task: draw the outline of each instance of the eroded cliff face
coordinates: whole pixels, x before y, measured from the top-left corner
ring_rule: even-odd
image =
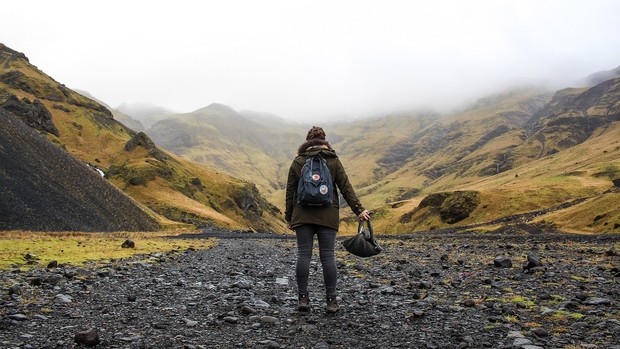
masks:
[[[534,116],[530,122],[532,135],[542,144],[540,156],[549,155],[581,143],[588,139],[598,128],[605,127],[611,123],[620,120],[620,77],[605,81],[588,89],[566,89],[557,92],[547,106]]]

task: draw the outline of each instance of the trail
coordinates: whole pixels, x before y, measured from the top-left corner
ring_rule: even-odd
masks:
[[[216,247],[205,251],[191,250],[152,254],[102,265],[64,266],[54,269],[36,268],[28,272],[0,271],[0,347],[5,348],[81,348],[74,340],[75,334],[92,328],[98,332],[102,347],[111,348],[511,348],[521,336],[534,345],[544,348],[563,348],[569,345],[589,344],[602,348],[611,348],[620,336],[620,305],[614,295],[620,294],[619,240],[603,236],[571,241],[551,234],[546,241],[538,235],[508,234],[448,234],[424,233],[410,238],[383,238],[385,253],[364,260],[350,255],[338,244],[339,296],[342,310],[334,315],[326,314],[321,271],[317,255],[313,257],[310,282],[311,313],[301,313],[296,310],[295,267],[295,241],[287,238],[218,238]],[[525,273],[521,266],[532,252],[539,256],[543,265]],[[512,259],[512,267],[499,268],[492,265],[496,255]]]

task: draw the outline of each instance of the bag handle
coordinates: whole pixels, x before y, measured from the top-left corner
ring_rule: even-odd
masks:
[[[379,252],[383,251],[383,249],[379,244],[375,238],[372,226],[370,219],[369,219],[365,222],[368,226],[369,237],[364,236],[364,239],[374,246],[375,250]],[[361,234],[366,235],[363,230],[364,226],[364,221],[360,221],[358,227],[358,234]]]
[[[358,228],[358,233],[363,233],[364,223],[366,222],[368,226],[369,235],[370,235],[368,239],[367,237],[367,240],[372,241],[374,240],[374,235],[372,225],[370,219],[366,220],[368,221],[359,221]]]

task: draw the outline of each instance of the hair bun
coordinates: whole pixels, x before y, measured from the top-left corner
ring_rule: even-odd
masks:
[[[324,131],[321,127],[313,126],[308,132],[306,139],[306,140],[319,139],[325,140],[326,139],[326,135]]]

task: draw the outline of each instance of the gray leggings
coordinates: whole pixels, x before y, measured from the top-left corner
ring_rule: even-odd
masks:
[[[322,226],[310,224],[306,224],[295,228],[297,240],[297,251],[296,276],[299,294],[308,294],[308,284],[310,263],[312,255],[313,243],[313,239],[316,233],[319,243],[319,253],[322,267],[326,293],[328,297],[336,297],[337,271],[335,257],[335,250],[336,230]]]

